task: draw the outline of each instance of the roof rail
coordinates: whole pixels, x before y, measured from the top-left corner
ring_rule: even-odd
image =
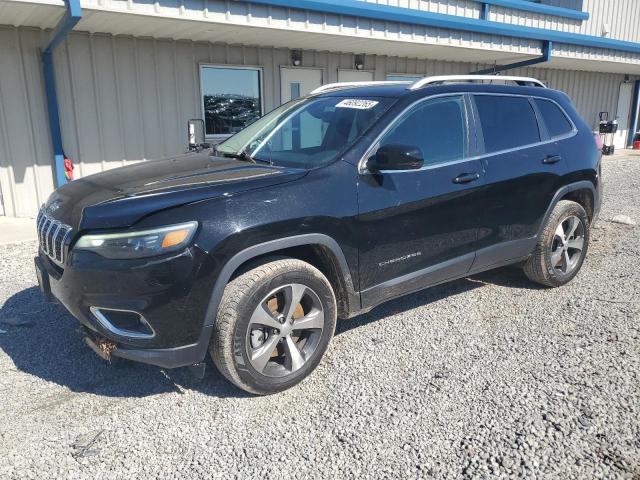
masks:
[[[511,81],[523,86],[531,85],[544,88],[548,88],[541,81],[530,77],[509,76],[487,75],[472,75],[450,75],[426,77],[416,81],[410,86],[410,90],[415,90],[426,86],[448,82],[488,80],[492,81],[496,80],[503,81]]]
[[[383,85],[400,85],[404,84],[409,85],[413,83],[412,81],[356,81],[352,82],[341,82],[326,84],[319,87],[310,92],[310,94],[314,94],[330,90],[334,90],[343,88],[356,87],[366,86]]]
[[[499,81],[511,81],[523,86],[531,85],[544,88],[547,88],[542,82],[534,78],[528,77],[493,75],[478,75],[469,74],[465,75],[450,75],[425,77],[413,82],[400,80],[394,81],[363,81],[341,82],[326,84],[319,87],[310,92],[310,94],[315,94],[323,92],[345,88],[356,87],[382,85],[410,85],[409,90],[415,90],[430,85],[441,84],[447,82],[476,81],[480,80]]]

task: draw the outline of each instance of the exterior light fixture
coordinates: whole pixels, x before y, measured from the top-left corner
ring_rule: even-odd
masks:
[[[293,66],[300,66],[302,62],[302,51],[300,50],[292,50],[291,53],[291,62]]]

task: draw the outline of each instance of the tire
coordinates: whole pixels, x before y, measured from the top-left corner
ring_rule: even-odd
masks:
[[[557,203],[545,224],[534,250],[524,265],[524,272],[531,281],[550,287],[556,287],[564,285],[573,279],[579,271],[584,261],[588,248],[590,236],[590,228],[589,219],[583,207],[574,201],[562,200]]]
[[[303,261],[290,258],[271,258],[234,278],[226,287],[221,300],[209,349],[214,363],[220,372],[233,384],[250,393],[262,395],[279,392],[298,384],[316,368],[325,352],[334,333],[337,315],[336,299],[329,281],[318,269]],[[293,306],[296,298],[302,299]]]

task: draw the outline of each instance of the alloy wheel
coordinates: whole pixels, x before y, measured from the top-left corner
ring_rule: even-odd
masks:
[[[310,287],[300,284],[290,284],[276,288],[262,299],[252,314],[247,330],[246,339],[246,352],[250,363],[257,372],[269,377],[284,377],[300,369],[311,357],[319,344],[325,324],[325,313],[319,297]]]
[[[555,231],[553,241],[551,247],[551,265],[553,269],[565,275],[572,272],[576,267],[579,264],[584,244],[585,227],[582,221],[576,216],[572,215],[560,222]]]

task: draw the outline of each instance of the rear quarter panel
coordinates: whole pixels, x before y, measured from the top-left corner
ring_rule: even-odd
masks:
[[[598,189],[599,176],[598,173],[602,154],[597,147],[593,137],[593,133],[583,118],[579,115],[568,96],[562,92],[553,92],[553,96],[549,96],[562,105],[562,106],[572,119],[578,130],[577,135],[559,142],[559,146],[563,157],[567,163],[569,172],[567,173],[566,183],[571,183],[586,180],[592,182],[595,188]]]

